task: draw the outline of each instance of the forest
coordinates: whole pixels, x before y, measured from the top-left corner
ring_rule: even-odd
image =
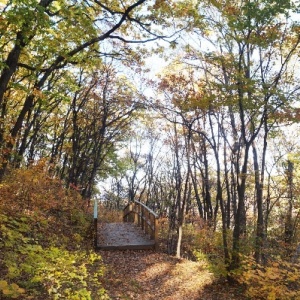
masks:
[[[0,0],[0,299],[219,299],[300,299],[300,130],[300,27],[300,2],[288,0],[14,0]],[[200,263],[203,269],[197,276],[206,270],[213,274],[216,290],[224,284],[234,296],[225,291],[222,296],[161,296],[142,293],[137,281],[131,281],[136,293],[110,298],[109,284],[113,284],[113,278],[107,279],[109,266],[102,253],[93,250],[92,204],[98,202],[103,218],[114,219],[125,205],[135,200],[144,203],[159,215],[160,231],[160,256],[178,266],[175,262]],[[173,277],[180,277],[180,270]]]

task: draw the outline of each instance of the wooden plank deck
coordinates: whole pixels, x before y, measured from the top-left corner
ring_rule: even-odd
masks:
[[[98,223],[97,249],[105,250],[138,250],[153,249],[155,246],[155,241],[150,239],[150,237],[146,236],[142,229],[133,223],[124,222],[126,223]]]

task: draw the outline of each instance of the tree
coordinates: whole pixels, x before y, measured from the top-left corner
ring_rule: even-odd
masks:
[[[146,21],[152,19],[154,23],[159,17],[159,13],[152,11],[145,14],[143,10],[146,4],[146,0],[118,2],[107,5],[98,1],[81,1],[77,2],[69,1],[58,3],[52,0],[42,0],[38,3],[22,0],[8,2],[5,6],[1,8],[3,25],[1,27],[2,41],[0,46],[2,51],[2,57],[0,73],[0,109],[2,118],[0,125],[1,160],[0,177],[2,177],[14,153],[15,143],[22,131],[25,122],[30,120],[34,109],[42,100],[49,101],[47,86],[51,86],[62,76],[66,69],[72,67],[75,72],[77,66],[91,64],[100,57],[114,57],[118,59],[135,53],[128,45],[132,43],[142,43],[164,37],[160,34],[151,30],[151,25]],[[10,110],[11,105],[18,108],[14,113]],[[120,51],[115,50],[120,46]],[[16,16],[22,16],[21,20]]]
[[[259,1],[214,1],[211,5],[203,4],[202,8],[204,28],[195,26],[193,37],[198,36],[201,45],[206,41],[211,45],[204,49],[196,48],[195,42],[184,46],[187,54],[173,63],[181,67],[179,73],[166,76],[169,81],[164,80],[162,86],[171,92],[171,97],[176,112],[188,116],[190,120],[203,119],[203,127],[195,127],[191,129],[204,137],[214,155],[216,180],[216,203],[215,216],[220,206],[223,228],[225,261],[229,271],[239,267],[240,263],[240,254],[243,250],[242,243],[247,233],[247,204],[247,194],[254,192],[249,190],[251,170],[252,166],[255,182],[255,208],[257,212],[255,254],[257,262],[262,262],[263,245],[265,239],[263,202],[268,136],[273,129],[281,120],[281,115],[293,110],[293,104],[298,94],[299,88],[297,74],[294,70],[295,56],[299,47],[298,25],[289,17],[293,5],[288,1],[268,1],[263,3]],[[228,251],[226,240],[227,228],[230,228],[230,216],[233,215],[233,246],[230,254]],[[225,174],[227,198],[225,206],[222,182]],[[220,155],[220,149],[224,154],[222,161]]]

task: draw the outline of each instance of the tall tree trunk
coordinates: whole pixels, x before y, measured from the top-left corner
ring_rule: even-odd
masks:
[[[193,164],[193,170],[191,172],[191,176],[193,187],[195,193],[196,203],[197,201],[197,206],[199,214],[202,219],[204,218],[203,207],[200,196],[199,194],[197,181],[196,168],[195,164]]]
[[[263,207],[263,190],[264,182],[263,184],[264,179],[263,172],[264,167],[264,163],[263,161],[262,166],[261,175],[259,168],[258,157],[255,143],[254,142],[252,143],[253,155],[254,168],[255,180],[256,199],[257,209],[257,218],[256,231],[255,250],[255,254],[254,256],[257,263],[262,264],[263,262],[263,251],[265,240],[264,220]],[[266,146],[263,148],[266,149]]]
[[[292,219],[293,203],[293,176],[294,164],[289,159],[287,162],[287,171],[286,169],[287,177],[287,182],[288,194],[287,196],[288,200],[286,210],[285,231],[285,242],[289,245],[291,245],[293,238],[293,223]],[[287,249],[288,251],[287,250],[288,254],[290,249]]]
[[[237,183],[238,195],[237,212],[235,217],[235,221],[233,233],[232,259],[228,270],[233,270],[239,267],[240,263],[241,238],[246,232],[246,221],[245,200],[246,182],[248,162],[249,146],[247,143],[244,150],[244,158],[241,173],[237,173]]]

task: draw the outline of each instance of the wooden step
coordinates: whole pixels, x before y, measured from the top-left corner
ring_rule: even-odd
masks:
[[[136,225],[132,223],[99,223],[98,226],[98,230],[97,249],[106,250],[139,250],[154,249],[155,245],[155,241],[150,239],[150,237],[146,236],[142,230]]]

